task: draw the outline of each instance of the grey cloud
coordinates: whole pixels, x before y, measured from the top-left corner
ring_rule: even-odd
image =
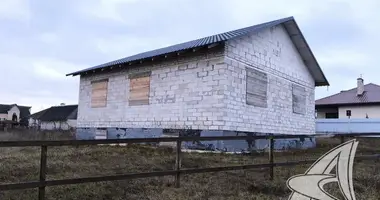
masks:
[[[376,81],[376,72],[380,72],[376,67],[378,59],[375,51],[380,41],[372,38],[369,26],[352,13],[362,12],[346,2],[325,4],[297,1],[260,2],[260,6],[252,0],[240,1],[215,0],[195,2],[191,0],[171,0],[153,1],[149,0],[131,1],[116,4],[117,1],[103,1],[108,6],[100,5],[99,1],[88,0],[80,1],[71,0],[63,1],[47,1],[37,0],[30,3],[30,20],[0,19],[0,26],[5,28],[0,33],[0,57],[2,61],[0,79],[12,83],[5,91],[6,96],[0,96],[0,102],[13,102],[22,101],[25,105],[29,102],[38,110],[43,105],[55,105],[63,101],[67,103],[76,103],[78,92],[78,78],[64,77],[66,73],[106,62],[133,54],[226,31],[244,26],[278,18],[288,16],[290,11],[294,11],[296,19],[299,23],[300,27],[313,50],[331,84],[328,91],[324,88],[317,88],[316,99],[355,85],[356,77],[362,73],[366,81]],[[350,57],[357,51],[362,52],[365,56],[366,63],[360,63],[358,59],[348,63],[342,61],[343,53]],[[51,66],[52,71],[47,70],[44,76],[35,74],[35,65],[41,62]],[[362,18],[376,17],[376,13],[372,10]],[[106,18],[107,13],[121,18],[121,20]],[[61,73],[63,78],[54,78],[57,74]],[[50,72],[54,77],[48,77]],[[289,2],[296,3],[292,6]],[[332,51],[332,55],[327,54]]]

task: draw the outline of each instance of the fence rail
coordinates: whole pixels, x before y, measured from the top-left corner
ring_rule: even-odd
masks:
[[[175,176],[175,186],[180,188],[180,178],[181,174],[188,174],[214,172],[250,169],[269,168],[270,179],[272,180],[274,176],[274,167],[286,166],[290,166],[315,163],[315,160],[305,160],[286,162],[281,162],[275,163],[273,158],[274,146],[274,140],[279,139],[301,138],[324,137],[333,137],[340,138],[342,144],[345,138],[368,136],[380,136],[380,133],[365,133],[361,134],[357,133],[354,134],[332,133],[326,134],[300,135],[277,135],[273,134],[257,136],[236,136],[182,137],[148,138],[117,139],[91,140],[77,140],[55,141],[0,141],[0,147],[16,147],[41,146],[40,168],[39,181],[26,182],[6,184],[0,184],[0,191],[11,190],[38,188],[38,198],[41,200],[45,200],[45,190],[47,186],[53,186],[97,182],[122,180],[142,178],[168,176]],[[176,142],[176,153],[175,170],[138,173],[118,175],[80,178],[53,180],[46,180],[47,158],[48,146],[71,146],[88,145],[111,144],[120,144],[124,143],[128,144],[137,143],[149,143],[152,142]],[[228,166],[207,168],[181,169],[181,144],[185,141],[191,141],[236,140],[251,140],[253,139],[265,139],[269,140],[269,152],[268,163],[262,164],[241,165],[235,166]],[[374,154],[372,155],[366,155],[356,156],[354,160],[367,160],[380,158],[380,154]]]

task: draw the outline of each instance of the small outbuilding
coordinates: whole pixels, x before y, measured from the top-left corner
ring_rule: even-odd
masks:
[[[54,106],[44,110],[40,111],[29,116],[29,127],[30,127],[42,130],[66,130],[75,129],[76,125],[77,116],[77,112],[78,106],[76,105],[63,105],[61,106]]]

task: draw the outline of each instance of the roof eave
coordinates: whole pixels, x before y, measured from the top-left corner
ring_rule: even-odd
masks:
[[[379,102],[353,102],[343,103],[339,103],[323,104],[315,104],[316,108],[317,106],[319,107],[340,106],[352,106],[369,105],[376,105],[380,104],[380,100]]]
[[[312,51],[304,36],[297,23],[294,18],[293,19],[289,21],[284,23],[284,26],[297,49],[309,71],[313,76],[315,80],[315,86],[328,86],[330,85],[328,81]],[[293,32],[292,28],[294,28]]]
[[[330,85],[328,81],[324,82],[315,82],[315,86],[317,87],[324,86],[330,86]]]
[[[108,63],[103,64],[99,65],[98,66],[106,65],[107,66],[97,68],[97,66],[92,67],[93,69],[90,68],[78,71],[71,73],[65,75],[68,76],[75,76],[84,74],[89,72],[92,71],[95,73],[101,71],[105,71],[103,70],[112,68],[111,69],[116,66],[122,67],[124,64],[129,63],[129,65],[134,64],[140,63],[142,61],[153,61],[153,58],[157,58],[155,60],[159,58],[163,58],[170,57],[173,55],[177,56],[185,52],[193,52],[197,51],[201,48],[206,48],[210,49],[215,47],[218,46],[223,46],[225,40],[220,40],[222,41],[211,42],[213,43],[207,43],[207,44],[194,47],[186,49],[183,49],[166,53],[159,54],[154,56],[151,56],[139,59],[126,61],[124,62],[118,62],[114,64],[107,65]],[[114,60],[110,63],[115,62]]]

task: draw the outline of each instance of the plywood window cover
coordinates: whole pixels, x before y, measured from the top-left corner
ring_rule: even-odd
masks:
[[[150,78],[151,72],[140,72],[142,73],[137,73],[131,74],[128,76],[130,80],[129,99],[129,106],[148,105],[149,103],[150,83]]]
[[[292,86],[292,99],[293,113],[300,114],[305,114],[306,112],[306,91],[304,87],[294,84]]]
[[[107,97],[108,83],[108,79],[103,79],[101,80],[92,81],[91,83],[92,87],[91,96],[91,107],[95,108],[100,107],[105,107],[107,103]]]
[[[247,105],[252,105],[254,106],[266,108],[267,106],[267,84],[268,86],[267,74],[263,72],[250,68],[246,68],[246,74],[247,72],[246,81],[246,101]]]

